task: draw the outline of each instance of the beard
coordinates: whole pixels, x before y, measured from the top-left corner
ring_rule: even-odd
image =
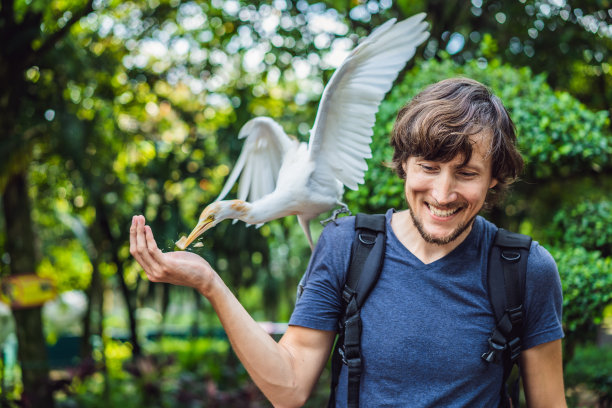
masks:
[[[421,221],[417,218],[409,205],[408,209],[411,217],[414,224],[421,236],[426,242],[442,246],[448,244],[456,239],[472,225],[476,217],[476,215],[466,222],[459,224],[455,230],[454,230],[447,236],[438,238],[431,235],[426,232]]]

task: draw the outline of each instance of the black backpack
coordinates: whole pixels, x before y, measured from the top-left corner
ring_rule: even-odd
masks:
[[[504,364],[504,379],[501,389],[501,407],[518,407],[519,389],[518,375],[510,387],[506,384],[514,366],[518,364],[518,359],[521,349],[521,335],[523,316],[523,301],[526,269],[531,240],[528,236],[499,229],[490,252],[487,275],[489,297],[497,323],[488,340],[489,348],[481,357],[489,363]],[[377,281],[382,269],[385,247],[386,235],[385,231],[386,221],[384,214],[357,214],[355,222],[356,235],[352,245],[350,264],[342,296],[345,307],[344,315],[339,321],[338,335],[332,356],[332,372],[331,391],[328,408],[335,408],[335,397],[342,363],[348,366],[348,385],[347,408],[359,408],[359,389],[361,373],[361,325],[360,310]]]

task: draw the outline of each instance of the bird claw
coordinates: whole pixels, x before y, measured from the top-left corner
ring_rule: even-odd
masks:
[[[337,209],[333,211],[331,217],[328,218],[321,221],[320,222],[322,226],[325,226],[327,223],[332,222],[337,225],[336,220],[340,214],[345,214],[352,215],[351,211],[350,211],[346,205],[341,206],[343,207]]]

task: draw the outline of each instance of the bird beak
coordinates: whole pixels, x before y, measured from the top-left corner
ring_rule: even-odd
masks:
[[[174,244],[180,249],[183,250],[189,246],[194,240],[207,230],[213,226],[213,221],[209,219],[200,219],[197,225],[192,231],[187,238],[183,237],[178,241]]]

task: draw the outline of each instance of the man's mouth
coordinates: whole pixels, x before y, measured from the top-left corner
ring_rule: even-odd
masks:
[[[452,208],[440,208],[428,203],[425,203],[432,214],[437,217],[449,217],[455,214],[461,210],[462,208],[461,206]]]

